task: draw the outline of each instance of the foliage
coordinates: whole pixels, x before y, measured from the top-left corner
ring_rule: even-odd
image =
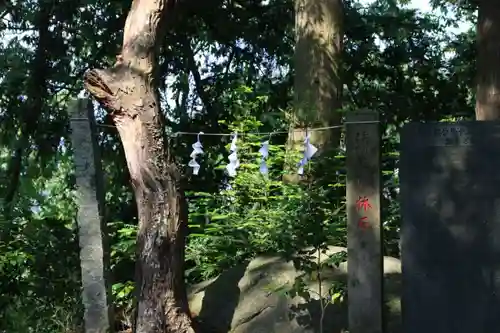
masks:
[[[238,145],[238,155],[241,164],[235,179],[226,179],[217,193],[195,192],[190,195],[190,227],[191,231],[187,259],[194,267],[188,271],[188,277],[195,279],[206,279],[237,263],[264,253],[274,253],[288,257],[304,246],[319,244],[327,241],[343,244],[345,234],[343,225],[344,221],[334,209],[329,208],[331,202],[320,199],[327,197],[328,187],[314,192],[308,187],[283,183],[281,177],[285,158],[299,160],[300,156],[285,156],[283,145],[269,145],[269,157],[266,162],[270,171],[266,177],[258,171],[261,161],[258,151],[262,141],[270,138],[257,134],[248,134],[241,138]],[[229,129],[235,132],[250,133],[257,133],[262,124],[253,118],[246,118],[229,125]]]
[[[315,180],[296,185],[281,182],[284,161],[301,157],[284,155],[286,134],[258,135],[265,132],[288,132],[286,112],[290,110],[293,92],[293,2],[289,0],[226,2],[191,2],[171,23],[160,58],[162,104],[167,118],[167,132],[238,132],[241,165],[235,178],[228,178],[224,171],[230,137],[203,136],[202,170],[197,177],[187,167],[193,136],[172,136],[172,143],[184,174],[190,213],[190,232],[187,250],[187,280],[193,283],[212,277],[229,267],[262,253],[276,253],[295,260],[298,267],[310,275],[319,270],[319,266],[307,266],[310,254],[299,252],[307,247],[320,252],[326,244],[345,245],[345,171],[343,146],[333,147],[327,157],[313,160],[307,172]],[[0,332],[66,332],[81,325],[80,274],[75,222],[74,179],[66,110],[68,99],[75,97],[81,89],[81,77],[85,69],[112,62],[116,54],[130,1],[32,1],[13,1],[0,11],[0,143],[0,300]],[[444,9],[435,16],[402,7],[401,1],[378,0],[369,5],[352,0],[345,2],[344,109],[369,108],[380,111],[383,127],[383,209],[386,253],[397,257],[399,224],[398,183],[399,130],[406,121],[472,117],[475,56],[473,31],[456,34],[447,33],[454,12],[469,23],[476,19],[468,6],[455,6],[453,1],[434,1]],[[110,118],[97,108],[106,192],[106,216],[110,241],[114,298],[120,314],[130,308],[133,285],[137,213],[122,148]],[[260,175],[258,150],[262,141],[270,138],[269,177]],[[331,296],[343,297],[343,286],[335,286]],[[294,292],[305,291],[298,280]],[[42,31],[50,31],[49,38],[41,40]],[[35,126],[26,126],[30,119],[37,119]],[[49,20],[43,24],[43,14]]]

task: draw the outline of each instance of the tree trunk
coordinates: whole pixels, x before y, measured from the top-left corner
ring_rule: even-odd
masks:
[[[304,130],[308,127],[326,127],[340,124],[341,115],[338,111],[341,107],[341,99],[342,85],[340,77],[340,60],[343,43],[343,9],[342,0],[295,0],[295,30],[296,36],[295,59],[294,110],[291,116],[292,124],[288,137],[287,151],[295,151],[301,148],[306,134]],[[337,146],[340,138],[339,129],[311,132],[312,143],[319,148],[319,154],[329,145]],[[296,169],[292,169],[284,179],[294,182],[298,180],[294,175]],[[295,162],[287,168],[295,167]]]
[[[51,22],[51,14],[52,6],[46,1],[41,1],[39,10],[35,15],[35,23],[38,34],[38,41],[33,61],[30,65],[31,75],[28,81],[27,88],[28,100],[22,104],[21,119],[23,123],[18,143],[17,142],[15,152],[8,165],[7,174],[10,178],[4,196],[5,214],[8,221],[12,218],[11,214],[20,182],[23,169],[23,160],[30,152],[30,137],[36,140],[39,119],[43,113],[46,103],[48,73],[47,54],[47,46],[50,42],[51,34],[49,29]],[[42,150],[39,142],[35,142],[39,144],[39,149]]]
[[[500,7],[497,0],[480,0],[479,4],[477,30],[477,43],[478,47],[477,70],[476,112],[476,120],[492,120],[500,118],[500,66],[497,65],[500,63]]]
[[[137,313],[134,331],[141,333],[158,333],[163,332],[180,333],[193,332],[191,319],[188,313],[188,305],[184,280],[184,262],[185,240],[187,228],[187,209],[184,196],[180,186],[180,176],[170,149],[168,141],[165,137],[155,74],[157,66],[156,52],[159,46],[160,33],[164,28],[165,18],[175,1],[157,0],[133,0],[132,5],[125,24],[122,51],[112,69],[92,70],[85,74],[85,87],[110,113],[118,130],[124,149],[138,207],[139,219],[137,273],[136,287],[137,295]]]

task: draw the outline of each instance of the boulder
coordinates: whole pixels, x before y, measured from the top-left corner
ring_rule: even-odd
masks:
[[[189,290],[189,299],[191,312],[203,325],[211,328],[211,332],[224,333],[318,333],[321,314],[319,296],[319,283],[296,269],[291,261],[289,262],[280,257],[263,256],[258,257],[247,263],[231,268],[218,277],[194,286]],[[384,261],[386,312],[386,332],[401,333],[400,316],[401,263],[399,259],[385,256]],[[344,301],[327,307],[323,323],[323,333],[339,333],[347,331],[347,308]],[[281,293],[275,291],[276,287],[292,284],[301,275],[311,291],[309,300],[298,296],[293,299]],[[337,268],[327,268],[322,273],[322,290],[327,291],[330,285],[336,281],[345,282],[347,277],[347,264],[343,263]],[[336,253],[347,250],[345,248],[331,246],[319,259],[324,260]]]

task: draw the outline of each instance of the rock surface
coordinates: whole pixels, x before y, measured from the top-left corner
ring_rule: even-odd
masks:
[[[310,293],[312,299],[308,301],[301,297],[291,298],[273,291],[276,287],[293,283],[295,278],[303,274],[295,269],[293,263],[278,257],[259,257],[246,264],[237,266],[225,272],[218,277],[194,286],[190,290],[189,297],[191,313],[217,333],[319,333],[320,303],[315,293],[319,291],[318,281],[313,281],[309,278],[304,278],[309,288],[315,292]],[[386,332],[401,333],[400,316],[400,304],[401,266],[399,258],[384,257],[386,313]],[[328,305],[324,318],[323,333],[339,333],[347,331],[347,311],[346,304]],[[324,281],[322,290],[327,291],[329,286],[336,281],[347,281],[347,266],[344,262],[339,267],[326,270],[321,274]],[[347,250],[342,247],[329,247],[327,253],[320,255],[323,260],[336,253]]]

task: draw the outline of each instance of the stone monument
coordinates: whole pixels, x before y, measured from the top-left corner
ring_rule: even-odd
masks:
[[[487,333],[500,332],[500,122],[471,122],[441,123],[410,123],[404,127],[401,137],[401,157],[400,172],[401,190],[403,291],[402,300],[403,332],[408,333]]]

